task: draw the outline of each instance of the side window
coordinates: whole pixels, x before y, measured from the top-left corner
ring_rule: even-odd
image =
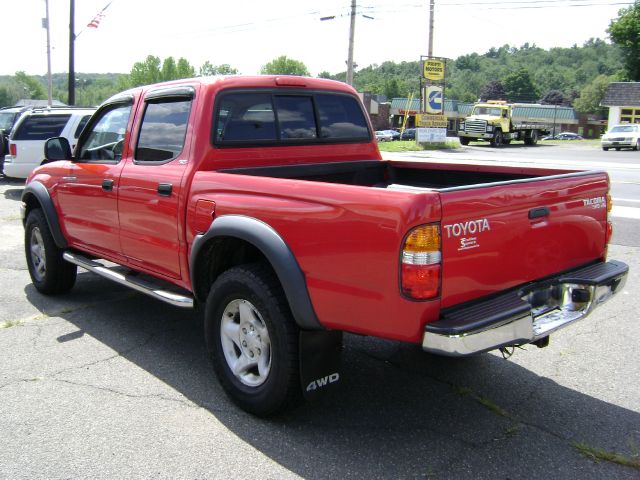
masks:
[[[92,122],[80,148],[78,157],[80,160],[95,161],[120,161],[122,154],[122,149],[127,126],[131,110],[131,104],[125,105],[118,105],[102,111],[96,119]]]
[[[271,141],[276,141],[275,117],[271,100],[271,95],[267,93],[242,93],[226,95],[221,101],[216,122],[216,142],[235,142],[240,141],[244,143]]]
[[[83,117],[82,117],[74,133],[74,137],[75,139],[79,138],[80,135],[91,117],[91,115],[87,115]]]
[[[336,95],[320,94],[315,97],[320,119],[321,135],[322,138],[336,139],[357,139],[368,140],[369,136],[367,122],[361,109],[358,102],[354,98],[343,95]]]
[[[159,102],[147,103],[141,127],[134,160],[145,162],[167,161],[176,158],[183,149],[191,105],[191,99],[167,100]]]
[[[59,136],[67,123],[71,115],[31,115],[24,118],[13,135],[13,140],[46,140],[50,138]]]

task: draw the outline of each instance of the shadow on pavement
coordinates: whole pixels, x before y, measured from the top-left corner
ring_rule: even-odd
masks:
[[[202,339],[202,314],[173,308],[87,273],[80,273],[75,289],[62,297],[42,297],[30,284],[24,289],[29,301],[44,313],[61,317],[78,327],[78,332],[58,338],[58,342],[73,342],[88,334],[163,382],[222,422],[230,431],[290,471],[306,478],[467,478],[471,479],[560,478],[638,478],[638,470],[606,462],[595,463],[576,452],[571,442],[580,442],[610,451],[628,452],[631,434],[640,443],[640,414],[562,386],[490,353],[467,359],[446,359],[425,354],[416,346],[346,335],[341,389],[314,404],[307,404],[294,411],[268,420],[258,419],[239,410],[226,398],[210,367]],[[532,347],[529,354],[546,355]]]
[[[14,186],[20,188],[9,188],[4,191],[4,197],[9,200],[20,201],[21,197],[24,187],[25,182],[24,179],[16,179],[10,178],[0,175],[0,186]]]

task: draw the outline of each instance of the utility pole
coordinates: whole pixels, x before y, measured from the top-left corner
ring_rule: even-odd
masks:
[[[351,3],[350,26],[349,37],[349,46],[348,53],[347,68],[346,83],[353,86],[354,64],[353,56],[354,46],[355,30],[356,8],[356,0],[352,0]]]
[[[429,27],[428,50],[428,57],[433,57],[433,38],[434,22],[435,0],[430,0],[430,12]]]
[[[48,76],[48,106],[51,107],[52,105],[52,85],[51,62],[50,34],[49,19],[49,4],[48,0],[45,0],[46,10],[46,18],[42,21],[46,29],[47,41],[47,54]]]
[[[75,19],[74,21],[75,13],[75,0],[70,0],[70,12],[69,35],[69,62],[68,85],[68,104],[73,106],[75,103],[75,68],[74,64],[75,50]]]

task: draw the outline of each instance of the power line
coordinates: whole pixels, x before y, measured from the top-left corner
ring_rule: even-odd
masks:
[[[472,6],[481,10],[514,10],[560,8],[574,8],[629,5],[635,4],[630,0],[605,3],[601,0],[545,0],[501,1],[491,0],[489,1],[482,1],[462,2],[458,1],[448,2],[437,2],[436,8],[445,7],[465,7]],[[190,36],[217,33],[237,33],[261,27],[270,24],[302,19],[306,17],[313,17],[318,20],[329,17],[336,18],[350,17],[351,13],[337,7],[343,12],[324,16],[317,10],[284,16],[268,18],[223,26],[185,33],[176,36]],[[372,5],[357,5],[360,14],[364,10],[368,14],[397,13],[405,10],[418,9],[423,10],[425,7],[424,3],[407,3],[401,4],[395,3],[379,2]]]
[[[630,1],[626,1],[604,2],[600,0],[593,2],[589,0],[532,0],[516,1],[515,0],[503,2],[495,1],[481,2],[483,1],[469,2],[438,2],[437,7],[467,7],[472,6],[479,9],[496,10],[546,9],[549,8],[573,8],[590,7],[609,6],[632,5],[636,2]],[[424,4],[409,3],[401,4],[380,3],[376,5],[364,7],[375,13],[381,13],[396,12],[402,9],[424,9]],[[559,3],[561,2],[577,2],[575,3]]]

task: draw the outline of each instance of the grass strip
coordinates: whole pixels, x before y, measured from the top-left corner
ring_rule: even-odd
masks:
[[[583,455],[595,461],[599,461],[602,460],[637,469],[640,469],[640,459],[637,455],[631,456],[624,455],[616,452],[611,452],[598,448],[593,447],[581,442],[572,442],[572,446]]]

